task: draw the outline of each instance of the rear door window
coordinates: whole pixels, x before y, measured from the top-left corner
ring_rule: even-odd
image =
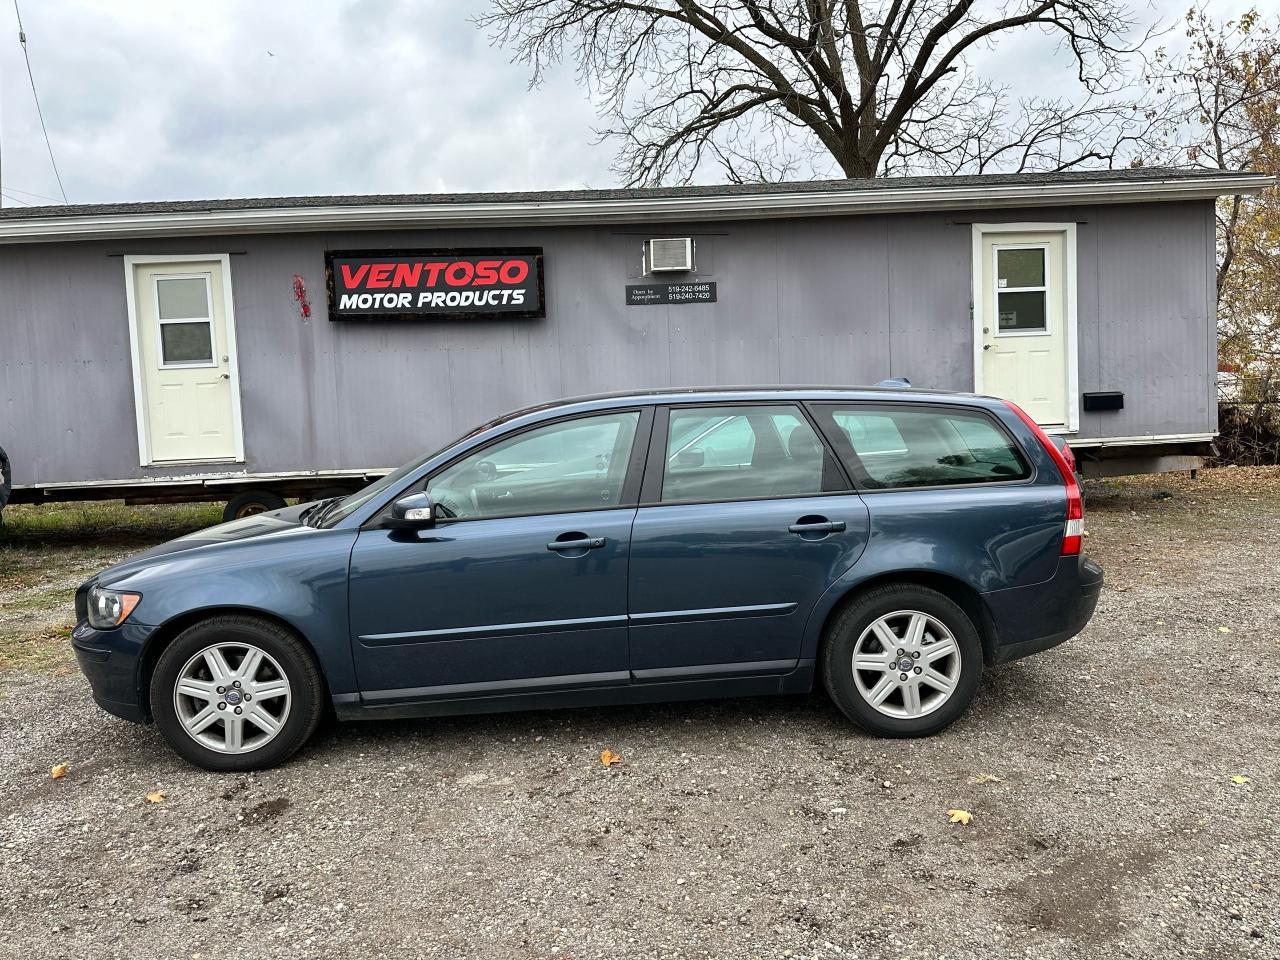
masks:
[[[661,502],[686,502],[805,496],[845,486],[815,430],[796,406],[742,406],[671,408],[661,494]]]
[[[819,419],[859,485],[871,489],[940,486],[1021,480],[1030,476],[1030,468],[1013,439],[983,411],[942,408],[850,404],[819,406]]]

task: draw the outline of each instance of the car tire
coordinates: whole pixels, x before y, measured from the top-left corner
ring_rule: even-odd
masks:
[[[171,748],[189,762],[212,772],[234,772],[266,769],[286,761],[312,736],[324,712],[325,684],[314,656],[296,635],[278,624],[250,616],[224,615],[203,620],[182,631],[158,658],[150,686],[151,713],[160,732]]]
[[[224,508],[223,521],[227,522],[266,512],[277,510],[286,506],[285,499],[270,491],[257,490],[244,492],[231,499]]]
[[[860,727],[879,736],[900,738],[928,736],[943,730],[962,715],[975,697],[983,667],[982,645],[976,628],[962,608],[942,593],[916,584],[902,583],[877,586],[857,596],[834,619],[826,633],[821,666],[825,688],[837,707]]]
[[[0,448],[0,510],[3,510],[7,504],[11,495],[12,487],[12,479],[10,462],[3,448]]]

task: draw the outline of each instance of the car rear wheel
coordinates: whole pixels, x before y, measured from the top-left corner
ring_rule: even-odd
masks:
[[[211,771],[239,771],[263,769],[279,764],[296,752],[314,732],[323,709],[324,684],[313,656],[297,637],[279,625],[252,617],[230,615],[210,618],[187,628],[165,649],[157,663],[150,689],[151,712],[163,737],[174,750],[190,762]]]
[[[888,737],[928,736],[945,728],[963,714],[975,696],[982,670],[982,648],[976,629],[964,611],[944,594],[915,584],[891,584],[871,589],[851,602],[828,627],[822,667],[825,686],[833,701],[848,718],[871,732]]]

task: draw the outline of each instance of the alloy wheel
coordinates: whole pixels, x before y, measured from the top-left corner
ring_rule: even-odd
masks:
[[[245,643],[227,642],[207,646],[190,658],[179,673],[174,690],[174,704],[178,719],[184,731],[204,747],[221,753],[240,754],[259,749],[274,739],[283,728],[288,717],[292,698],[289,680],[274,658],[259,647]]]
[[[937,618],[916,610],[900,610],[880,616],[863,631],[854,647],[852,669],[858,692],[872,708],[885,715],[902,719],[922,717],[938,709],[949,699],[959,683],[961,668],[960,648],[952,632]]]

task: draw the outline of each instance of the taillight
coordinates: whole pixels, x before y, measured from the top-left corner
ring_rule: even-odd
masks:
[[[1062,556],[1074,556],[1081,553],[1083,533],[1083,499],[1074,468],[1074,453],[1069,457],[1060,450],[1034,420],[1012,401],[1005,401],[1007,405],[1035,435],[1056,466],[1066,486],[1067,502],[1066,520],[1061,550]]]

